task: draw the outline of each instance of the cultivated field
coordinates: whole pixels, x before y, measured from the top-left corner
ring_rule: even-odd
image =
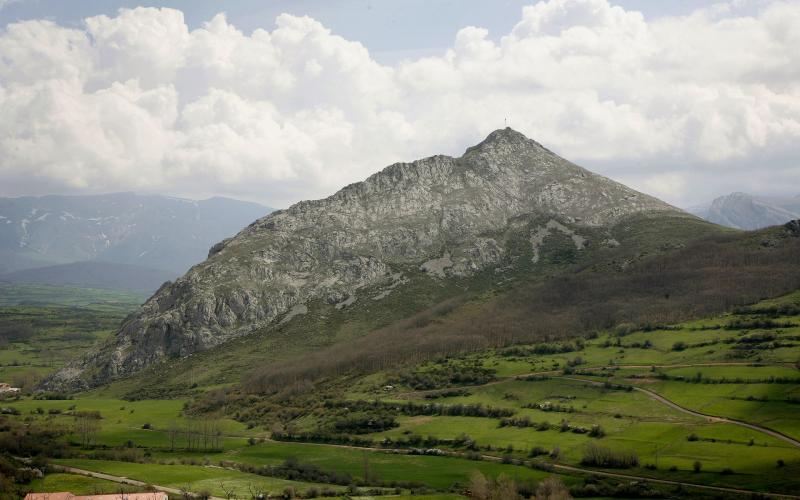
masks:
[[[254,492],[349,495],[382,494],[402,498],[413,493],[433,495],[419,498],[454,498],[468,490],[474,470],[492,479],[504,474],[532,491],[547,476],[556,476],[579,497],[666,495],[725,498],[753,491],[793,494],[800,490],[800,292],[721,316],[677,325],[657,325],[643,330],[626,324],[586,339],[506,347],[365,376],[336,378],[312,388],[295,387],[274,395],[248,395],[231,386],[199,386],[200,398],[121,400],[119,386],[77,395],[74,399],[37,399],[27,396],[2,402],[5,422],[54,430],[54,464],[128,478],[172,489],[248,498]],[[117,483],[55,472],[31,484],[33,489],[84,491],[118,488]],[[738,489],[742,492],[695,489],[692,485]],[[659,480],[669,483],[643,483],[617,476]],[[16,354],[25,353],[25,342],[12,344]]]

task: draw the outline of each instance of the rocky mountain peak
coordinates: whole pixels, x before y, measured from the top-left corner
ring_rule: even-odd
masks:
[[[473,154],[494,155],[500,155],[527,150],[552,153],[534,140],[527,137],[523,134],[509,127],[498,129],[492,132],[480,143],[467,149],[465,155]]]
[[[47,384],[53,387],[87,387],[138,371],[165,358],[184,357],[256,331],[267,332],[308,311],[309,303],[325,304],[333,310],[350,307],[358,301],[377,301],[389,294],[402,294],[411,280],[434,280],[426,286],[438,286],[436,280],[467,279],[483,271],[502,268],[511,273],[522,257],[536,265],[540,263],[540,249],[550,237],[566,238],[577,252],[585,249],[587,231],[603,231],[629,215],[651,212],[681,213],[674,207],[573,164],[510,128],[495,131],[459,158],[438,155],[408,163],[397,163],[322,200],[304,201],[260,219],[230,239],[214,246],[207,260],[155,294],[123,324],[114,341],[55,375]],[[518,242],[529,241],[527,251]]]

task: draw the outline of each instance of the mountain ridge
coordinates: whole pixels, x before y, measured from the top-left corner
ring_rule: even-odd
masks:
[[[568,240],[566,251],[578,254],[586,248],[613,248],[619,245],[605,229],[633,214],[667,214],[673,217],[695,219],[677,208],[572,164],[512,129],[500,129],[457,158],[439,155],[407,163],[396,163],[321,200],[303,201],[262,218],[212,248],[208,258],[171,284],[166,284],[123,324],[113,341],[62,371],[48,382],[50,386],[86,387],[124,376],[166,359],[185,357],[253,332],[266,329],[307,313],[310,300],[340,310],[359,300],[402,291],[409,281],[466,278],[494,267],[496,274],[523,264],[516,249],[522,240],[528,256],[552,238]]]
[[[783,224],[800,217],[800,196],[793,198],[782,197],[759,196],[741,192],[734,192],[727,195],[716,198],[709,205],[691,208],[688,211],[716,224],[736,229],[753,230]]]

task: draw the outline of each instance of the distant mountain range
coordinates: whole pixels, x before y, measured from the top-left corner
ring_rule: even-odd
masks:
[[[239,231],[243,226],[273,211],[259,204],[223,198],[196,201],[157,195],[138,195],[131,192],[92,196],[57,196],[0,198],[0,281],[65,283],[151,291],[166,279],[174,278],[205,259],[211,246]]]
[[[753,230],[783,224],[791,220],[800,219],[800,196],[792,197],[778,197],[758,196],[737,192],[717,198],[707,205],[689,208],[687,211],[716,224],[728,227],[746,230]]]
[[[83,261],[74,263],[49,266],[18,271],[0,276],[0,282],[38,284],[65,285],[74,285],[87,288],[98,288],[139,292],[151,293],[165,282],[175,278],[175,274],[169,271],[119,263]]]

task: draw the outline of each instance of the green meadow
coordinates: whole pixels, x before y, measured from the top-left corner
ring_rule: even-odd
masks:
[[[246,395],[206,411],[203,402],[223,386],[236,393],[234,384],[197,384],[193,394],[176,398],[131,400],[121,397],[135,392],[140,379],[135,378],[66,399],[7,398],[0,407],[14,409],[0,419],[59,430],[64,447],[55,463],[190,491],[247,498],[256,490],[278,494],[289,488],[301,494],[329,489],[361,499],[373,488],[397,498],[454,499],[465,493],[475,470],[492,479],[504,474],[521,484],[535,484],[554,474],[575,492],[587,492],[594,472],[608,472],[701,485],[733,487],[745,490],[791,493],[800,490],[800,448],[760,430],[687,413],[634,388],[643,388],[691,411],[742,421],[800,439],[800,314],[779,313],[800,304],[800,292],[720,316],[674,325],[657,325],[646,330],[623,326],[586,339],[499,348],[369,375],[329,380],[308,392],[270,397]],[[74,331],[88,332],[81,350],[106,336],[124,310],[83,304],[78,314],[74,307],[10,306],[1,311],[13,322],[26,314],[43,316],[29,339],[8,343],[0,353],[1,373],[11,376],[16,370],[37,369],[43,374],[67,360],[65,334]],[[41,491],[71,490],[76,493],[117,490],[114,482],[54,472],[30,485]],[[636,457],[636,462],[624,467],[587,463],[587,453],[593,446]],[[87,442],[76,424],[83,414],[94,414],[96,423]],[[462,373],[489,373],[478,383],[451,377]],[[95,330],[72,322],[90,310]],[[624,481],[600,478],[608,484],[603,494],[619,490]],[[482,414],[446,414],[454,408],[481,409]],[[202,427],[216,434],[209,445],[198,436]],[[673,486],[653,485],[647,494],[672,491]],[[552,470],[552,464],[578,467],[579,471]],[[373,420],[391,421],[382,429],[370,429]],[[60,354],[44,359],[42,344]]]

